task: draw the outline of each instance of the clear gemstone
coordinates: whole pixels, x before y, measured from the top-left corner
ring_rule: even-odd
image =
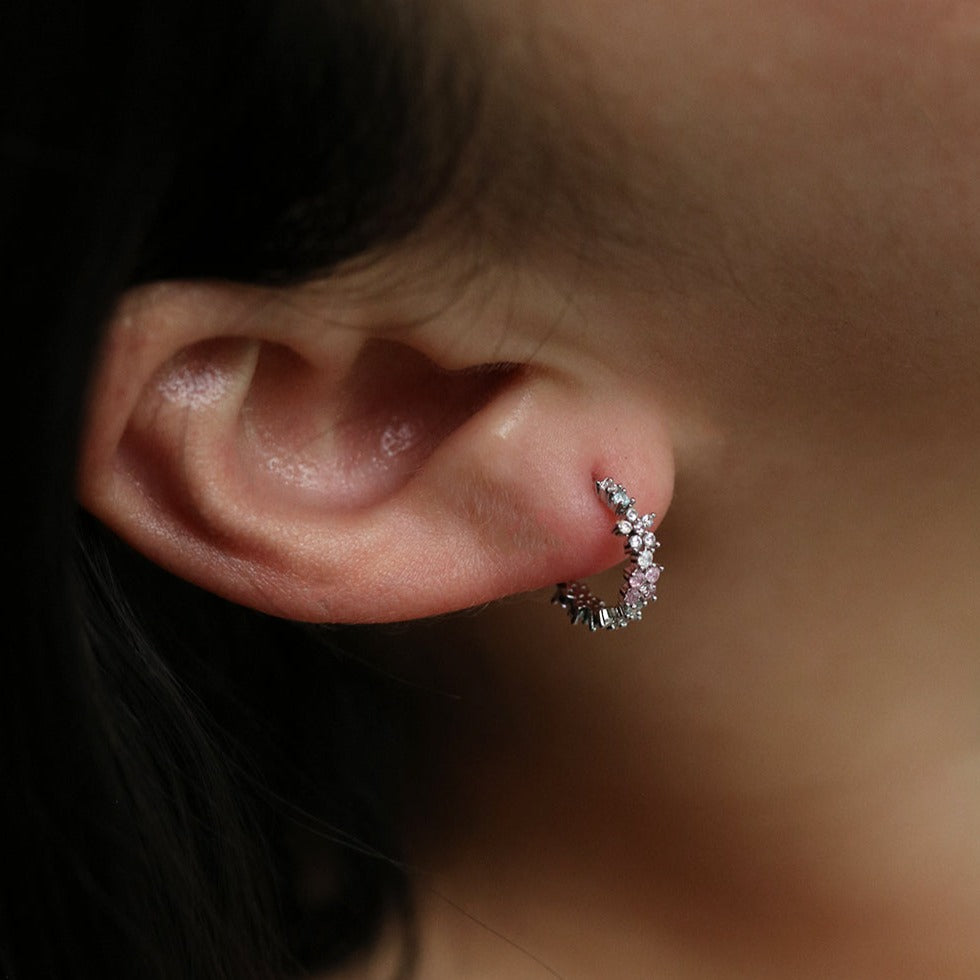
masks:
[[[625,517],[631,522],[637,522],[639,517],[639,516],[636,510],[631,508],[626,511]]]
[[[617,533],[624,536],[629,535],[632,530],[632,525],[627,521],[621,521],[617,523],[615,530]]]
[[[637,557],[637,565],[643,570],[650,568],[653,563],[653,554],[649,551],[641,551]]]
[[[629,537],[629,547],[634,551],[639,551],[643,549],[644,543],[642,538],[638,535],[633,535]]]
[[[627,507],[630,502],[628,495],[621,489],[617,489],[611,496],[611,503],[616,507]]]
[[[656,544],[656,539],[654,534],[650,532],[646,532],[643,536],[643,542],[646,548],[653,548]]]

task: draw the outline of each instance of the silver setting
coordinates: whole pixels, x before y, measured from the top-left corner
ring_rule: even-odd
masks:
[[[595,595],[586,584],[576,581],[558,584],[552,602],[566,610],[572,624],[584,624],[592,631],[621,629],[642,618],[644,607],[657,600],[656,586],[664,566],[654,563],[654,553],[661,546],[652,529],[657,515],[650,513],[641,515],[635,508],[635,501],[623,486],[610,478],[595,482],[596,493],[618,518],[611,533],[624,537],[624,550],[627,556],[619,603],[611,607]]]

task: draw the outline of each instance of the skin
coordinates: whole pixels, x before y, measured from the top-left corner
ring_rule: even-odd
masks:
[[[549,147],[552,181],[538,185],[534,220],[520,222],[519,244],[486,261],[465,289],[433,285],[434,305],[453,309],[418,329],[432,349],[467,360],[524,359],[570,378],[600,404],[620,404],[622,427],[646,413],[668,430],[676,488],[663,528],[661,600],[643,623],[606,636],[571,628],[541,593],[410,630],[411,657],[388,652],[382,636],[376,656],[432,693],[418,696],[423,743],[410,863],[419,868],[423,978],[770,977],[975,977],[980,971],[980,659],[976,569],[980,563],[980,86],[980,5],[973,3],[811,3],[765,0],[745,5],[540,0],[473,11],[496,51],[489,70],[498,85],[487,126],[518,134],[524,148]],[[508,187],[489,189],[488,216],[506,212]],[[493,304],[510,310],[505,331],[491,329]],[[616,571],[596,584],[615,595]],[[485,328],[459,333],[466,317]],[[531,165],[512,184],[536,178]]]
[[[281,616],[354,622],[434,616],[511,595],[491,606],[366,637],[369,655],[409,684],[419,751],[407,821],[419,897],[420,976],[429,980],[641,977],[700,978],[973,978],[980,974],[980,605],[975,601],[980,529],[980,3],[888,0],[657,3],[637,0],[472,0],[465,12],[487,48],[483,112],[453,200],[414,238],[327,281],[278,292],[175,285],[127,299],[110,330],[89,419],[79,490],[86,506],[157,561],[214,591]],[[534,587],[614,566],[620,553],[589,484],[597,475],[618,478],[661,520],[661,599],[640,625],[601,636],[572,626]],[[438,365],[440,384],[410,387],[453,394],[453,431],[435,431],[433,405],[398,398],[401,364],[423,379],[429,369],[404,347]],[[466,389],[442,374],[507,362],[506,384]],[[373,962],[356,964],[350,977],[390,976],[387,943]],[[352,503],[336,475],[379,496]],[[613,569],[595,588],[613,597],[620,577]]]

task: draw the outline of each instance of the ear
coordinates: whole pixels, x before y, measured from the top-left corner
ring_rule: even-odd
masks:
[[[173,283],[139,288],[125,297],[110,324],[91,394],[79,474],[81,503],[136,548],[163,567],[219,595],[269,613],[303,621],[382,622],[434,615],[596,572],[622,559],[622,544],[610,534],[612,518],[593,492],[593,480],[611,476],[629,487],[643,508],[662,514],[671,493],[673,473],[669,443],[659,423],[638,412],[632,419],[614,384],[603,388],[545,363],[502,363],[474,352],[467,363],[441,363],[430,335],[424,344],[389,315],[355,314],[326,289],[317,292],[312,306],[293,291],[215,283]]]

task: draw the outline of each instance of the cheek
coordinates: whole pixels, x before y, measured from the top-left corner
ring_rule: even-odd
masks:
[[[916,275],[927,281],[950,274],[974,275],[980,255],[980,186],[976,174],[980,133],[980,4],[918,2],[761,0],[733,7],[727,0],[679,3],[633,0],[548,0],[537,4],[539,49],[547,66],[559,120],[553,138],[573,172],[571,186],[587,187],[586,205],[595,200],[593,225],[654,251],[674,283],[686,276],[733,282],[766,298],[788,288],[828,300],[832,282],[874,298],[905,293]]]

